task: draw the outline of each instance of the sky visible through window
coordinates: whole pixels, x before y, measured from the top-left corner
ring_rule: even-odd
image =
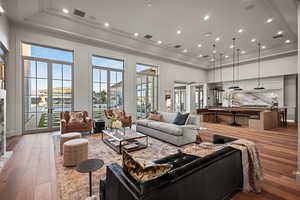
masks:
[[[73,63],[73,53],[72,51],[68,51],[52,48],[45,47],[23,43],[22,46],[22,55],[24,56],[28,56],[37,58],[41,58],[56,61],[61,61],[66,62]],[[47,63],[45,62],[40,61],[36,62],[31,61],[30,64],[30,72],[31,76],[35,76],[38,78],[47,78],[48,70]],[[62,76],[62,70],[64,70],[64,65],[60,65],[62,66],[61,70],[57,70],[57,67],[54,66],[59,64],[54,64],[53,73],[53,78],[60,77]],[[38,89],[39,88],[47,89],[47,81],[40,81]],[[69,72],[70,74],[64,76],[68,76],[67,80],[68,79],[71,79],[71,72]],[[53,85],[53,89],[54,88],[58,86]]]
[[[101,57],[96,56],[92,56],[92,65],[94,66],[98,66],[111,68],[116,69],[123,70],[123,61],[112,59]]]

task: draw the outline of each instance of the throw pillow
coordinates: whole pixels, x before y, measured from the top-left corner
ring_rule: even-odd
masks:
[[[159,114],[150,113],[148,119],[150,120],[161,121],[161,115]]]
[[[117,110],[113,110],[113,115],[118,119],[122,118],[124,116],[123,111],[116,109]]]
[[[145,160],[139,159],[133,157],[125,151],[123,151],[123,169],[127,172],[136,180],[141,183],[152,180],[161,176],[165,174],[172,169],[172,165],[168,164],[157,164]]]
[[[70,112],[70,117],[69,122],[71,123],[82,122],[84,120],[83,117],[83,113],[81,112]]]
[[[189,113],[183,114],[182,114],[178,112],[176,117],[175,118],[173,122],[173,124],[180,125],[185,125],[187,119],[189,115]]]

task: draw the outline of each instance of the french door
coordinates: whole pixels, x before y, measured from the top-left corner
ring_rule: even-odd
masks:
[[[24,76],[23,87],[23,131],[26,133],[57,130],[60,125],[60,112],[73,110],[73,88],[72,84],[73,74],[73,67],[72,63],[69,63],[44,59],[25,57],[23,57]]]
[[[175,87],[174,90],[174,111],[177,112],[185,112],[186,110],[186,87],[184,86],[180,86],[182,87]]]

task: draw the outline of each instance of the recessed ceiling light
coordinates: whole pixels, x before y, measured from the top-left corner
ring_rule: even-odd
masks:
[[[185,49],[181,52],[186,53],[187,53],[187,51],[189,50]]]
[[[230,45],[231,50],[234,46],[235,45]]]
[[[277,35],[282,35],[283,33],[282,29],[281,31],[280,29],[277,33]]]
[[[227,55],[225,55],[225,58],[229,58],[229,56]]]
[[[202,44],[199,44],[197,45],[199,49],[200,48],[202,47]]]
[[[264,45],[260,47],[263,49],[265,49],[267,47]]]
[[[242,49],[241,54],[245,54],[247,52],[243,50]]]
[[[214,40],[216,41],[220,41],[220,37],[218,37]]]
[[[178,34],[181,34],[181,30],[178,30],[177,29],[176,34],[180,35]]]
[[[137,37],[139,36],[139,33],[136,32],[135,34],[134,32],[134,36]]]
[[[201,58],[204,56],[201,54],[199,54],[198,57]]]
[[[208,15],[206,15],[202,18],[206,21],[209,20],[210,16]]]
[[[218,52],[215,50],[212,51],[214,55],[215,54]]]
[[[256,38],[252,38],[251,41],[252,42],[256,42]]]
[[[156,44],[162,44],[162,41],[160,40],[156,42],[158,43]]]
[[[209,60],[212,62],[215,61],[213,58]]]
[[[0,5],[0,13],[4,13],[5,11],[2,5]]]
[[[62,9],[63,13],[68,14],[69,12],[69,10],[65,8]],[[1,13],[1,8],[0,11]]]
[[[270,18],[266,20],[266,23],[270,23],[274,20],[271,18]]]
[[[109,23],[107,22],[105,22],[104,25],[105,27],[109,27]]]
[[[241,33],[245,30],[241,29],[240,29],[239,28],[238,33]]]
[[[287,44],[291,42],[288,38],[286,41],[285,39],[285,43],[287,43]]]

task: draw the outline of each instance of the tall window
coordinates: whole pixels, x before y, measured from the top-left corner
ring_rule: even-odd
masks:
[[[60,124],[60,112],[65,111],[69,111],[73,109],[73,71],[73,52],[59,49],[24,43],[22,43],[22,53],[24,74],[23,91],[24,96],[23,101],[23,128],[25,132],[33,132],[36,130],[44,129],[45,131],[54,130],[58,128]]]
[[[137,64],[136,67],[137,78],[136,82],[137,102],[137,117],[138,119],[147,117],[148,113],[152,111],[157,110],[158,106],[158,68],[153,66],[141,64]]]
[[[99,119],[103,110],[108,109],[123,109],[123,68],[124,62],[121,60],[96,56],[92,56],[93,74],[93,90],[92,94],[93,102],[93,119]]]
[[[176,86],[178,87],[174,87],[174,111],[177,112],[185,112],[186,110],[186,86]]]
[[[195,108],[198,109],[203,108],[204,106],[204,99],[203,95],[204,97],[203,93],[204,95],[203,90],[203,86],[196,86],[195,89]]]
[[[7,52],[4,46],[0,41],[0,89],[5,89],[6,87],[6,75],[5,77],[6,71],[6,52]]]

